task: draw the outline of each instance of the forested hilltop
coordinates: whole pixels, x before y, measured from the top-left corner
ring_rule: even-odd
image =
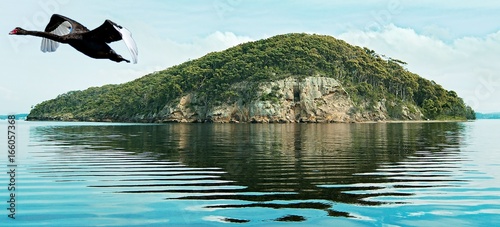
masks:
[[[454,91],[449,91],[434,82],[423,78],[405,69],[405,61],[382,57],[370,49],[354,46],[330,36],[303,34],[285,34],[258,41],[241,44],[224,51],[210,53],[202,57],[140,78],[123,84],[89,88],[83,91],[71,91],[37,105],[28,116],[28,120],[55,120],[145,122],[294,122],[353,122],[379,120],[458,119],[475,119],[475,114]]]

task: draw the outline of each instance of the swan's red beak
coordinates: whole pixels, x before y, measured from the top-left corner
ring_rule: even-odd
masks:
[[[17,34],[17,29],[12,30],[10,33],[9,31],[9,35],[12,35]]]

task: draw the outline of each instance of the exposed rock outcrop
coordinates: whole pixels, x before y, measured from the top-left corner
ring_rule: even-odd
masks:
[[[199,105],[201,99],[197,93],[191,93],[181,97],[178,101],[166,105],[158,117],[160,122],[225,122],[283,123],[298,122],[347,122],[370,121],[382,121],[389,118],[385,106],[385,102],[378,102],[374,112],[363,112],[357,111],[349,95],[338,81],[332,78],[318,76],[301,79],[290,77],[282,80],[260,84],[255,100],[249,102],[239,98],[234,103],[226,103],[209,107],[205,105]],[[242,86],[242,84],[237,84],[233,86]]]

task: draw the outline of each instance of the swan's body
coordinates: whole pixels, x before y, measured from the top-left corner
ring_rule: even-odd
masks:
[[[90,57],[98,59],[109,59],[118,62],[124,61],[131,62],[119,55],[106,44],[108,43],[123,40],[131,54],[133,64],[137,63],[138,50],[135,42],[132,38],[130,31],[109,20],[107,20],[100,26],[91,31],[81,24],[71,19],[58,14],[54,14],[47,25],[44,32],[34,31],[28,31],[18,27],[11,31],[9,35],[29,35],[42,37],[41,52],[52,52],[56,51],[60,43],[64,43],[68,44],[84,54]]]

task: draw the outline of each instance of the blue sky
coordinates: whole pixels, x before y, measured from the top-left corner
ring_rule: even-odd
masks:
[[[294,32],[304,32],[331,35],[355,45],[365,46],[379,53],[408,62],[408,69],[428,79],[433,80],[450,90],[455,90],[467,103],[480,112],[500,111],[500,49],[500,3],[490,0],[480,1],[439,1],[377,0],[365,1],[297,0],[284,1],[270,0],[240,0],[132,1],[126,0],[114,1],[27,0],[23,1],[2,1],[0,9],[1,20],[0,25],[0,54],[2,69],[0,88],[0,114],[29,112],[31,106],[73,90],[82,90],[92,86],[123,83],[153,72],[202,56],[209,52],[222,50],[240,43],[265,38],[279,34]],[[78,21],[91,29],[101,25],[106,18],[130,29],[139,47],[139,61],[136,65],[89,58],[64,44],[54,53],[41,53],[40,48],[41,39],[36,37],[8,36],[8,32],[18,26],[35,30],[43,30],[52,13],[62,14]],[[116,42],[110,46],[126,58],[130,58],[123,42]]]

